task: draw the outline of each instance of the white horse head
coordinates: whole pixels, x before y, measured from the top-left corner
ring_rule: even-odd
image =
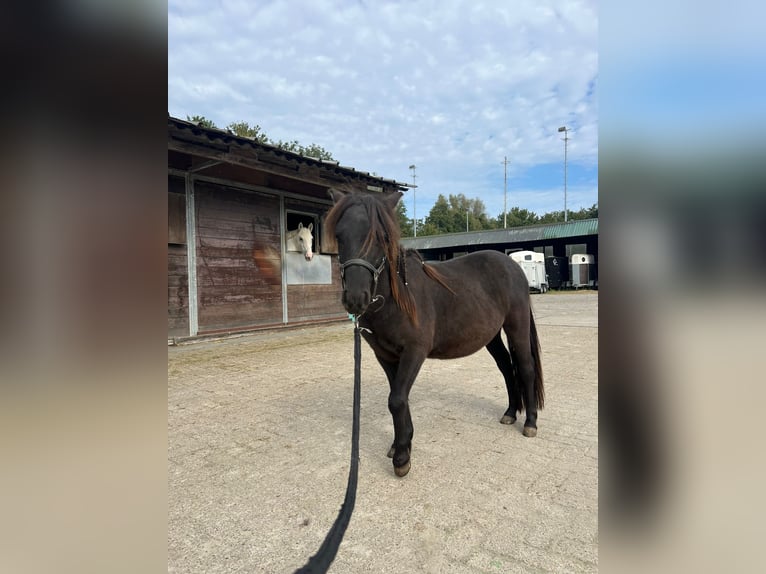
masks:
[[[313,236],[312,238],[313,223],[309,223],[309,227],[304,227],[302,223],[299,223],[298,230],[293,230],[288,232],[286,238],[286,247],[287,251],[295,251],[303,253],[307,261],[311,261],[313,257],[313,253],[312,249],[313,245]]]

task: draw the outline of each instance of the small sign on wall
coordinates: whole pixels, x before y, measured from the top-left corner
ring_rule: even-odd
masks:
[[[302,253],[296,252],[285,252],[285,258],[287,285],[327,284],[332,284],[332,273],[331,256],[327,255],[315,254],[311,261],[307,261]]]

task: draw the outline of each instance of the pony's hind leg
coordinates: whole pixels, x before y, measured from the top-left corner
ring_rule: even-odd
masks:
[[[500,420],[501,424],[513,424],[516,420],[516,413],[521,409],[521,399],[519,386],[517,382],[512,361],[510,354],[502,340],[500,330],[486,347],[489,352],[495,361],[504,378],[508,394],[509,402],[509,406]]]
[[[526,419],[524,425],[523,434],[528,437],[533,437],[537,435],[537,412],[543,405],[543,391],[542,370],[540,365],[539,344],[533,318],[530,310],[518,312],[514,322],[509,322],[504,326],[512,359],[520,389],[520,407],[526,411]]]

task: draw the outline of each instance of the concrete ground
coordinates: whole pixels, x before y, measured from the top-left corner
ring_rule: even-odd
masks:
[[[598,565],[598,464],[597,337],[598,293],[592,292],[532,295],[542,349],[547,407],[539,413],[537,438],[522,437],[523,416],[511,427],[498,423],[508,403],[503,380],[488,352],[449,361],[427,360],[412,390],[410,404],[415,429],[411,472],[397,479],[386,453],[394,430],[387,407],[388,384],[369,347],[362,342],[362,375],[360,473],[355,512],[330,573],[511,572],[596,572]],[[338,513],[345,491],[349,465],[353,380],[353,330],[351,323],[260,333],[232,339],[196,343],[168,348],[168,573],[288,573],[303,565],[317,550]]]

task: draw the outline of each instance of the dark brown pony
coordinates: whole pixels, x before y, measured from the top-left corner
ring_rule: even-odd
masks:
[[[345,193],[330,189],[335,204],[326,217],[327,231],[337,239],[343,286],[342,302],[348,312],[358,316],[363,335],[386,374],[390,387],[388,406],[393,418],[394,440],[387,456],[392,457],[395,473],[402,477],[409,471],[413,432],[408,396],[425,358],[449,359],[467,356],[485,346],[504,376],[510,405],[499,422],[513,425],[518,411],[527,410],[523,434],[531,438],[537,431],[537,411],[543,407],[544,393],[539,343],[530,304],[528,283],[522,270],[511,258],[495,251],[481,251],[441,263],[425,263],[416,251],[403,249],[399,244],[400,234],[395,210],[402,193],[382,194]],[[510,353],[500,337],[504,330],[509,343]]]

